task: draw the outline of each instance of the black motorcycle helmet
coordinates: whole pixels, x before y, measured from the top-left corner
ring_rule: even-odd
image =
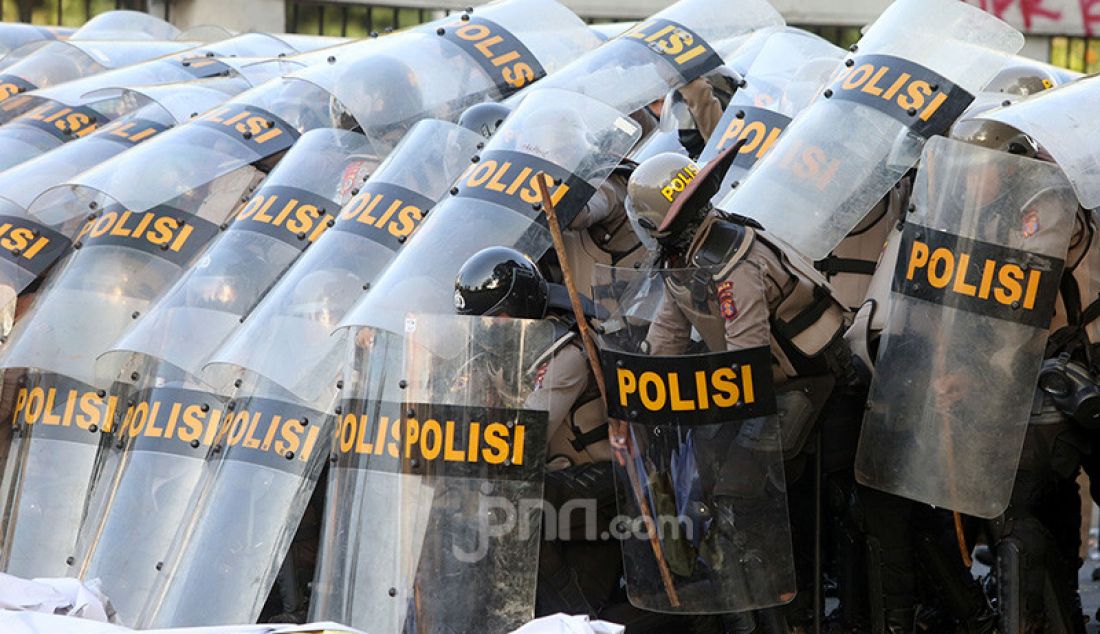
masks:
[[[488,247],[471,256],[462,266],[456,278],[454,300],[456,312],[465,315],[495,316],[500,315],[523,319],[539,319],[545,316],[548,303],[548,284],[532,260],[517,250],[505,247]]]
[[[481,135],[488,140],[503,123],[507,116],[511,113],[511,109],[503,104],[492,102],[486,102],[471,106],[464,111],[458,121],[458,125]]]

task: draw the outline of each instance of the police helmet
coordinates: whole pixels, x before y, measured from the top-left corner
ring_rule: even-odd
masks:
[[[1019,64],[1003,68],[986,86],[985,91],[990,92],[999,92],[1013,95],[1028,96],[1053,87],[1057,84],[1057,80],[1051,72],[1037,65]]]
[[[1031,158],[1039,158],[1040,146],[1033,138],[1014,127],[998,121],[968,118],[957,122],[950,131],[951,138],[987,148],[1006,152]]]
[[[492,102],[485,102],[469,107],[463,112],[458,121],[458,125],[475,132],[487,139],[491,138],[510,113],[511,109],[504,104]]]
[[[340,103],[333,102],[334,116],[344,128],[353,129],[358,125],[367,136],[373,138],[383,137],[395,127],[419,115],[424,109],[423,95],[414,70],[396,57],[385,55],[371,55],[355,61],[349,65],[336,85],[349,87],[339,91]],[[350,113],[354,118],[353,122],[340,121],[338,117]]]
[[[654,249],[654,243],[669,238],[680,225],[672,211],[676,201],[699,172],[698,166],[685,155],[667,152],[652,157],[642,163],[633,172],[628,183],[627,209],[630,220],[644,245]]]
[[[548,304],[548,284],[532,260],[517,250],[505,247],[488,247],[471,256],[461,267],[455,281],[454,303],[458,314],[487,316],[502,315],[524,319],[538,319],[545,316]]]

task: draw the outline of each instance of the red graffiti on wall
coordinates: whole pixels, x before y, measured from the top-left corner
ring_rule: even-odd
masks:
[[[1062,20],[1063,11],[1050,5],[1051,0],[972,0],[973,4],[1001,19],[1006,19],[1006,14],[1013,8],[1018,9],[1025,31],[1030,30],[1036,18],[1057,22]],[[1082,3],[1100,3],[1100,0],[1078,0]]]

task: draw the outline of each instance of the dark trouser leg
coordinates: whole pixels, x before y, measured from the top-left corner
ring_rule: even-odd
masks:
[[[914,513],[917,503],[888,493],[864,487],[857,487],[867,533],[868,584],[872,627],[873,634],[891,634],[912,633],[914,629],[916,602],[916,560],[914,550]]]

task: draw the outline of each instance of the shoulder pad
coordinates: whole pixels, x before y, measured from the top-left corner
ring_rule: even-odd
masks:
[[[692,265],[698,268],[712,270],[727,269],[744,258],[752,244],[755,237],[755,231],[748,227],[721,219],[716,219],[710,226],[707,234],[691,258]]]

